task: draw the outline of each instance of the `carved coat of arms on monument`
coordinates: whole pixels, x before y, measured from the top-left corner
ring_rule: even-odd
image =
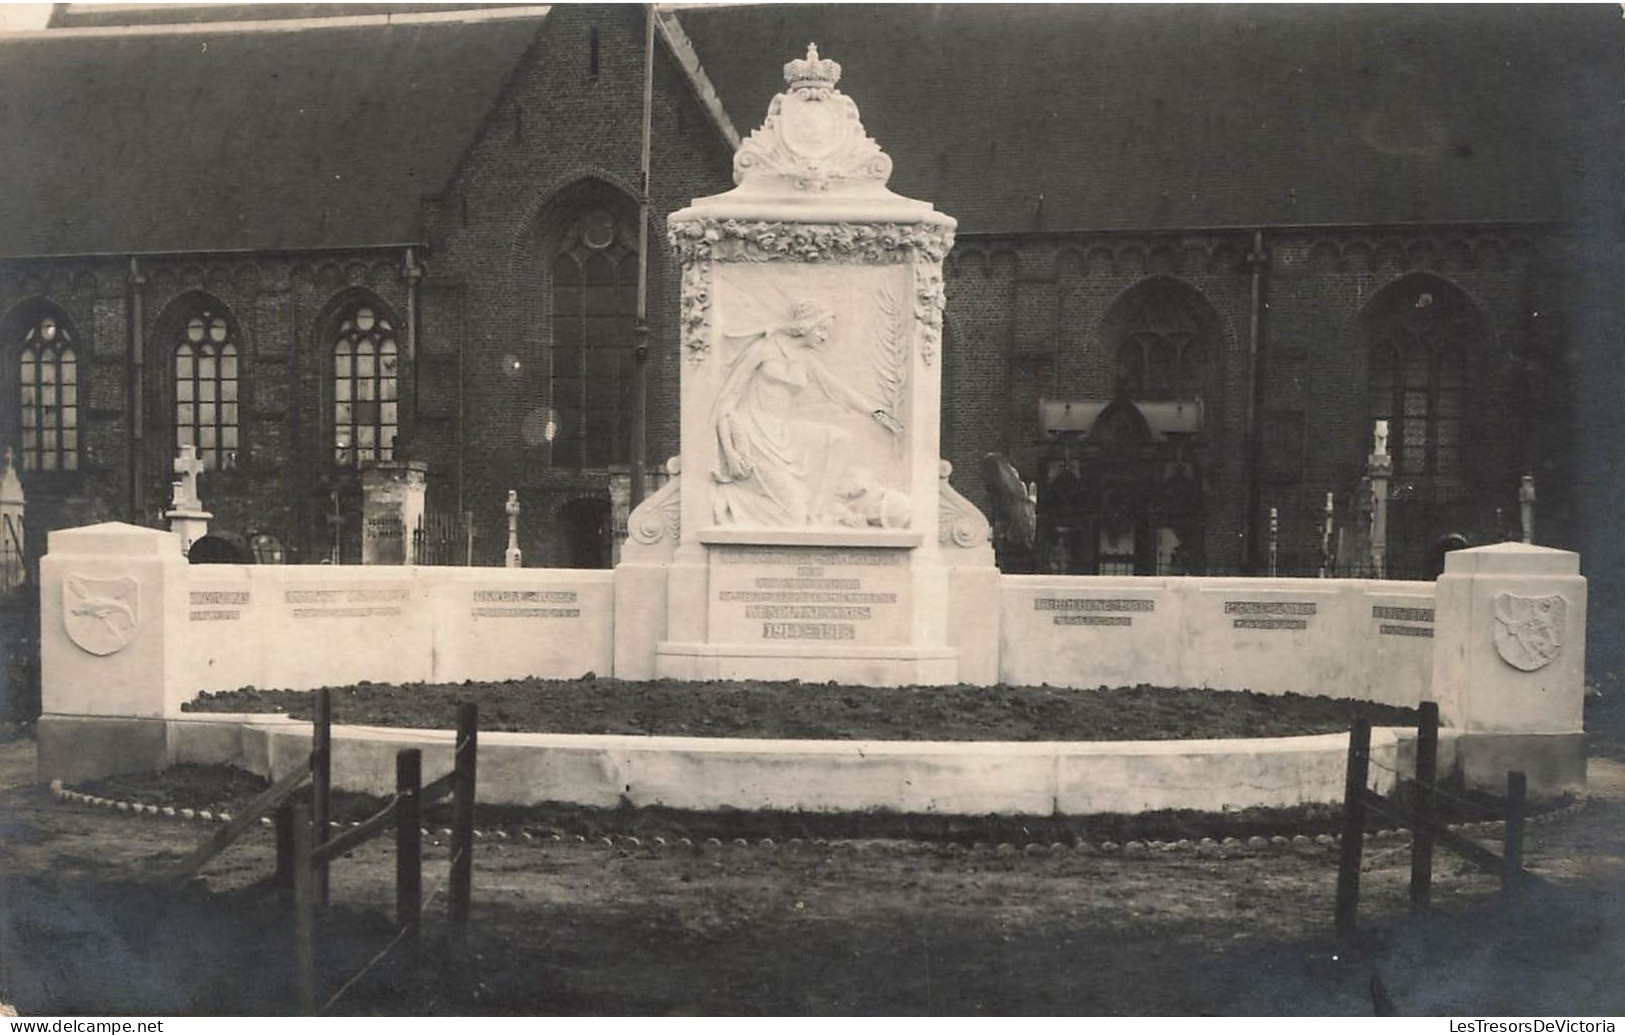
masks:
[[[88,653],[99,656],[113,655],[131,642],[140,621],[139,586],[134,577],[97,578],[81,575],[68,575],[64,582],[62,600],[64,628],[72,642]]]
[[[1564,643],[1567,604],[1566,598],[1557,594],[1535,597],[1527,597],[1503,592],[1496,596],[1494,604],[1494,641],[1500,657],[1508,664],[1523,671],[1537,670],[1552,662]]]

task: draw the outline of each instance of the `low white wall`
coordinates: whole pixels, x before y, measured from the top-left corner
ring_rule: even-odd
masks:
[[[478,799],[489,804],[530,805],[551,802],[611,808],[621,803],[701,810],[728,808],[823,812],[876,810],[957,815],[1077,815],[1179,809],[1214,811],[1338,802],[1342,798],[1348,739],[1347,733],[1273,739],[1115,742],[948,742],[826,741],[534,734],[483,732],[479,736]],[[306,763],[311,727],[279,716],[210,716],[168,720],[168,745],[174,761],[228,763],[274,778]],[[451,768],[453,732],[337,726],[333,732],[332,784],[339,789],[383,795],[394,793],[395,752],[405,746],[422,748],[425,780]],[[1385,794],[1414,763],[1414,730],[1379,728],[1372,732],[1372,786]],[[1446,768],[1454,733],[1442,737]]]
[[[1353,698],[1412,706],[1430,697],[1433,662],[1434,588],[1433,583],[1358,580],[1045,576],[1003,576],[1000,580],[1000,680],[1008,684],[1088,687],[1145,684]]]
[[[269,566],[207,565],[187,569],[187,611],[181,633],[186,649],[170,680],[191,693],[249,686],[302,689],[359,682],[451,682],[540,676],[574,678],[589,672],[608,674],[613,667],[613,573],[606,571],[501,568]]]

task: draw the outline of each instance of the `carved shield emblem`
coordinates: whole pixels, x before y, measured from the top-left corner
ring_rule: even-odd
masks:
[[[1563,644],[1566,625],[1566,599],[1560,595],[1525,597],[1502,592],[1495,598],[1494,613],[1496,621],[1494,637],[1498,653],[1510,665],[1524,671],[1534,671],[1550,663],[1557,655]]]
[[[108,579],[69,574],[64,581],[63,602],[63,623],[69,638],[78,646],[90,654],[104,656],[115,653],[129,644],[139,623],[139,585],[132,576],[124,576]]]

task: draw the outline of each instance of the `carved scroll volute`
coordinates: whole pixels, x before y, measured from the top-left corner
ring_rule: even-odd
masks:
[[[672,457],[665,464],[670,480],[633,510],[628,519],[628,539],[623,549],[623,559],[632,562],[655,562],[669,558],[681,539],[681,466],[679,457]]]
[[[991,525],[981,510],[955,490],[948,481],[953,468],[949,461],[941,460],[939,468],[939,545],[945,549],[956,548],[963,550],[986,551],[985,563],[992,564]]]

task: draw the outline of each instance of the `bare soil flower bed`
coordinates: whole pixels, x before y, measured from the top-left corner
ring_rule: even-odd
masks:
[[[882,688],[787,682],[739,682],[627,681],[589,676],[578,680],[528,679],[494,683],[396,685],[371,682],[332,690],[335,723],[433,729],[454,729],[457,703],[477,703],[481,730],[564,733],[853,740],[1028,741],[1051,740],[1145,740],[1292,736],[1346,731],[1355,715],[1365,715],[1376,725],[1415,725],[1416,710],[1356,701],[1303,696],[1141,686],[1084,690],[1049,687],[969,686]],[[311,692],[249,689],[201,695],[184,709],[211,712],[280,713],[307,720],[311,717]]]

